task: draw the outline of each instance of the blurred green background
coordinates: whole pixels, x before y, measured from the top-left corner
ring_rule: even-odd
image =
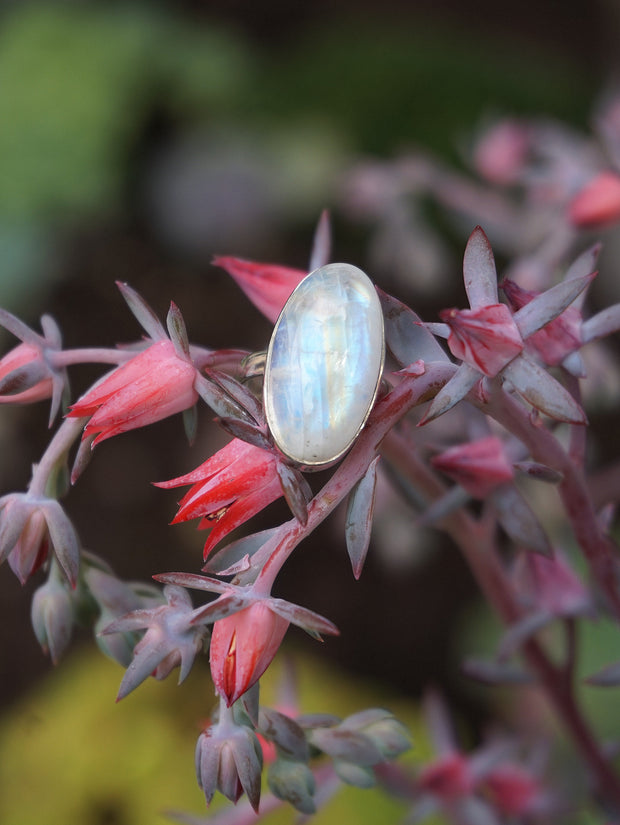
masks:
[[[389,158],[405,147],[418,146],[459,165],[462,147],[485,117],[501,114],[556,117],[585,130],[594,99],[613,74],[619,30],[614,2],[392,2],[289,3],[267,2],[22,2],[0,6],[0,304],[33,325],[44,311],[58,319],[68,346],[107,345],[136,338],[137,328],[112,285],[115,279],[128,280],[163,315],[171,298],[182,307],[192,340],[213,347],[264,348],[270,329],[226,278],[208,263],[215,252],[306,266],[315,220],[325,206],[333,213],[336,256],[365,266],[366,227],[353,224],[338,207],[342,173],[361,157]],[[6,566],[0,570],[0,819],[3,824],[135,825],[155,821],[165,805],[201,810],[191,762],[198,719],[211,711],[211,690],[206,672],[195,673],[181,694],[172,684],[145,686],[118,708],[112,704],[120,669],[100,660],[88,638],[78,639],[67,665],[54,674],[37,647],[29,625],[29,598],[36,583],[21,589]],[[473,742],[490,711],[489,696],[466,686],[459,675],[459,658],[485,635],[481,630],[466,641],[455,631],[476,608],[474,588],[455,553],[435,536],[421,538],[405,520],[400,524],[413,547],[404,555],[372,556],[361,582],[352,582],[340,532],[325,525],[311,549],[297,554],[279,581],[280,594],[323,613],[340,625],[342,636],[319,651],[348,670],[346,677],[310,660],[301,666],[309,681],[310,709],[350,713],[364,705],[359,678],[369,679],[379,704],[398,694],[416,698],[431,680],[441,685],[465,720],[466,738]],[[198,568],[201,542],[193,527],[162,529],[174,514],[175,501],[148,484],[189,470],[224,440],[203,415],[197,451],[187,448],[177,419],[105,444],[66,504],[87,546],[109,559],[120,576],[145,579],[155,571]],[[25,488],[31,466],[47,443],[46,409],[38,407],[0,411],[0,492]],[[387,813],[348,793],[355,822],[379,822]],[[99,373],[80,367],[73,378],[74,397]],[[416,760],[425,754],[423,734],[417,735]],[[309,648],[297,640],[303,662]],[[488,629],[490,620],[467,625]],[[339,808],[332,822],[348,818]],[[453,241],[461,250],[467,233]]]

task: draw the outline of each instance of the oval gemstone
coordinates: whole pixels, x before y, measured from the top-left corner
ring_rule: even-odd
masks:
[[[286,456],[307,467],[320,467],[334,462],[346,452],[362,428],[374,403],[382,373],[384,357],[383,317],[379,300],[372,282],[359,268],[348,264],[335,263],[323,266],[308,275],[291,294],[278,319],[269,345],[264,380],[264,402],[267,421],[276,444]]]

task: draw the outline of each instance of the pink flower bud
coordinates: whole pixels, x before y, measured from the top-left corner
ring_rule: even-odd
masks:
[[[213,628],[210,651],[210,662],[212,678],[219,694],[224,697],[229,706],[257,682],[273,659],[289,626],[289,622],[272,611],[266,602],[258,601],[250,606],[225,618],[216,621]]]
[[[569,203],[568,210],[568,217],[571,223],[581,229],[605,226],[620,221],[620,175],[610,171],[600,173],[588,182]]]
[[[156,422],[193,406],[199,398],[194,386],[197,370],[189,360],[179,357],[172,341],[166,339],[158,341],[115,370],[71,407],[69,417],[92,416],[84,431],[84,437],[97,434],[93,446],[109,437]]]
[[[524,343],[508,307],[503,304],[492,304],[475,309],[448,309],[439,313],[441,318],[450,328],[448,344],[452,354],[489,377],[494,377],[524,349]]]
[[[431,460],[432,465],[461,485],[469,494],[476,498],[484,499],[498,486],[512,480],[515,472],[506,457],[501,440],[492,436],[475,441],[455,446],[450,448]]]
[[[528,130],[523,124],[513,120],[503,120],[493,126],[484,133],[475,147],[473,161],[475,167],[479,174],[490,182],[502,185],[509,185],[517,181],[524,166],[530,142]]]
[[[541,796],[541,790],[538,782],[534,776],[518,766],[507,764],[497,768],[486,776],[484,786],[490,797],[493,805],[501,814],[509,816],[522,816],[533,810]]]
[[[418,777],[418,785],[422,791],[433,794],[446,803],[471,793],[474,784],[467,759],[459,753],[454,753],[439,759],[425,768]]]
[[[52,394],[52,380],[51,373],[43,358],[41,350],[37,347],[28,344],[22,343],[5,355],[0,361],[0,403],[12,404],[29,403],[50,398]]]

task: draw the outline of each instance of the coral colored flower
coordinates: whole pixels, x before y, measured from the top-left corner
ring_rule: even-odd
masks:
[[[453,479],[471,495],[476,498],[484,499],[501,484],[511,481],[514,476],[514,471],[505,454],[501,440],[493,435],[473,442],[454,446],[434,457],[431,462],[435,467]]]
[[[553,366],[560,364],[569,354],[579,349],[583,343],[581,332],[582,320],[582,312],[575,306],[570,306],[557,317],[529,337],[527,343],[533,346],[541,359],[547,364]],[[517,311],[529,303],[541,293],[523,288],[510,279],[503,279],[501,286],[513,310]]]
[[[27,344],[22,343],[5,355],[0,361],[0,403],[13,404],[33,402],[50,398],[53,391],[53,383],[50,371],[43,358],[40,348]]]
[[[210,650],[210,662],[212,678],[219,694],[224,697],[229,706],[257,682],[273,659],[289,626],[289,622],[270,608],[268,601],[258,601],[248,607],[227,617],[217,620],[213,627]]]
[[[448,344],[453,355],[481,372],[488,377],[494,377],[524,349],[524,343],[510,311],[504,304],[497,303],[474,309],[466,310],[448,309],[439,313],[441,318],[450,328]]]
[[[277,470],[278,460],[275,454],[236,438],[189,474],[155,485],[166,489],[191,484],[191,488],[180,501],[178,512],[172,523],[177,523],[200,517],[199,529],[212,528],[204,549],[204,558],[222,538],[284,494]]]
[[[119,367],[72,406],[68,417],[92,416],[84,429],[84,437],[96,435],[93,446],[106,439],[123,432],[150,424],[187,409],[194,405],[198,399],[198,394],[194,388],[197,371],[189,359],[181,358],[171,340],[165,339],[152,344],[125,364]]]
[[[305,271],[278,265],[252,262],[233,257],[215,257],[212,263],[224,269],[230,274],[252,302],[274,324],[291,293],[298,284],[308,273]]]
[[[605,171],[600,173],[587,183],[570,202],[568,208],[568,217],[572,224],[580,228],[587,228],[602,227],[617,222],[620,218],[620,175],[610,171]]]

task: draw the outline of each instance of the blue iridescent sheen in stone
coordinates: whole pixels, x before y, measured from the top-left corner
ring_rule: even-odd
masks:
[[[277,446],[286,456],[307,467],[329,465],[346,452],[362,428],[374,403],[382,372],[384,356],[383,318],[380,303],[373,284],[363,272],[352,265],[339,263],[323,266],[306,277],[290,296],[276,324],[269,347],[264,380],[264,399],[267,421]]]

